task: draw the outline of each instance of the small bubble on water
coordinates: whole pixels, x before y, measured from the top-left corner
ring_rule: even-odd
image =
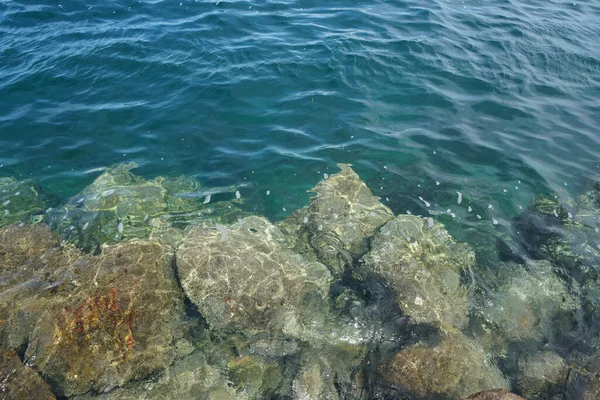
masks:
[[[87,222],[83,225],[82,229],[83,231],[87,229],[89,225],[89,222]]]
[[[472,212],[472,207],[470,206],[468,206],[468,211],[469,213]]]
[[[241,197],[241,195],[239,191],[236,191],[235,194],[236,199],[240,199]]]
[[[564,182],[564,186],[567,186],[567,182]]]
[[[267,190],[266,193],[267,196],[269,196],[271,192],[269,191],[271,190]]]
[[[573,216],[569,211],[568,213],[568,218],[572,219],[573,217]]]
[[[417,185],[420,189],[421,185],[420,184]]]
[[[433,151],[434,156],[436,153],[436,151]]]
[[[10,200],[6,200],[6,201],[2,203],[2,206],[8,206],[6,205],[10,204]]]
[[[306,224],[307,224],[309,220],[308,217],[305,216],[303,219],[303,223]]]
[[[433,227],[434,223],[433,219],[430,216],[427,220],[428,227],[431,228]]]
[[[519,190],[519,187],[517,186],[515,186],[515,190]]]
[[[384,165],[383,168],[386,169],[387,169],[387,166]]]
[[[334,213],[333,216],[334,219],[337,219],[338,218],[338,214]]]
[[[211,199],[211,195],[210,194],[206,196],[203,202],[203,204],[207,204],[209,203]]]
[[[324,179],[326,179],[330,176],[326,173],[323,174]]]
[[[506,193],[507,193],[507,189],[503,189],[503,192]]]
[[[483,218],[478,214],[477,213],[476,217],[481,220]]]
[[[521,184],[521,182],[522,181],[518,180],[518,183]]]
[[[488,206],[488,209],[493,209],[493,207],[490,203]]]
[[[389,202],[390,201],[388,197],[386,197],[386,201]]]
[[[435,182],[438,187],[440,184],[440,183],[441,182],[437,181]]]
[[[492,221],[494,225],[497,225],[498,223],[498,221],[494,218],[492,218]]]
[[[317,229],[319,230],[317,231],[322,231],[323,230],[323,226],[324,225],[320,224]]]
[[[518,205],[519,209],[523,210],[522,209],[524,208],[520,205]]]
[[[5,208],[4,213],[5,216],[9,214],[9,210],[6,209]]]
[[[462,202],[462,193],[457,191],[458,192],[456,192],[458,196],[457,200],[457,204],[461,204]]]

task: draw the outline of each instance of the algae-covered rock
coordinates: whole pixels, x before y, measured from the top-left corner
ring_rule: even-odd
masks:
[[[578,298],[570,292],[566,284],[555,274],[553,266],[548,261],[536,261],[523,265],[511,263],[502,263],[490,286],[494,285],[496,289],[486,303],[481,312],[485,320],[485,327],[489,340],[500,341],[522,341],[553,342],[557,331],[568,332],[580,319],[580,303]]]
[[[25,343],[37,320],[46,307],[56,301],[55,294],[69,284],[69,275],[67,266],[81,255],[79,251],[67,245],[62,244],[58,235],[41,225],[27,225],[21,226],[11,225],[0,229],[0,346],[7,348],[17,349]]]
[[[482,392],[477,393],[466,398],[466,400],[524,400],[523,398],[515,394],[511,393],[504,389],[493,389],[495,390],[490,390]]]
[[[282,230],[298,238],[294,247],[297,252],[304,253],[315,252],[319,259],[331,269],[332,273],[337,274],[341,273],[346,265],[364,254],[368,249],[368,241],[382,225],[394,217],[392,211],[380,202],[378,197],[374,196],[366,185],[352,169],[349,164],[338,164],[342,171],[319,182],[313,190],[317,194],[310,201],[308,206],[293,213],[291,217],[281,223]]]
[[[562,399],[565,384],[568,374],[568,367],[563,358],[557,354],[549,351],[544,351],[528,356],[519,363],[519,369],[517,377],[517,384],[521,392],[528,400],[543,399]]]
[[[69,268],[69,278],[73,289],[55,294],[48,303],[40,303],[43,312],[30,335],[25,357],[56,389],[59,394],[68,396],[93,391],[106,391],[135,379],[141,379],[171,364],[178,352],[176,342],[182,335],[183,298],[175,279],[170,258],[165,249],[154,241],[136,241],[105,247],[99,256],[83,256],[72,262]]]
[[[0,351],[0,400],[27,400],[31,399],[40,400],[50,400],[55,398],[48,385],[42,380],[34,369],[27,365],[23,364],[15,351]]]
[[[109,393],[98,396],[83,395],[75,398],[79,400],[98,399],[113,400],[195,399],[218,400],[243,400],[252,398],[242,393],[236,392],[232,382],[228,380],[219,369],[207,363],[205,358],[201,353],[197,352],[182,359],[177,360],[160,374],[148,379],[129,383]]]
[[[283,331],[293,335],[298,333],[322,313],[329,289],[330,275],[326,267],[317,262],[309,262],[280,244],[284,239],[280,230],[263,218],[248,217],[233,225],[210,227],[195,227],[190,229],[177,254],[177,268],[182,287],[192,302],[197,305],[199,310],[213,329],[252,332],[265,331]]]
[[[474,264],[474,254],[466,245],[456,243],[442,226],[432,220],[410,215],[399,215],[382,227],[372,240],[371,249],[363,258],[365,266],[383,277],[395,294],[402,311],[419,323],[430,323],[446,329],[461,327],[467,322],[469,303],[466,289],[460,282],[460,271]]]
[[[31,180],[18,181],[9,177],[0,177],[0,227],[13,223],[26,222],[39,222],[45,209],[45,199],[42,195],[39,186],[35,181]]]
[[[177,178],[165,178],[159,177],[153,180],[147,180],[130,172],[137,165],[134,163],[126,163],[109,168],[90,185],[70,200],[67,204],[46,213],[47,222],[66,239],[74,243],[80,248],[87,250],[95,248],[98,244],[113,243],[132,238],[147,238],[153,229],[152,221],[158,217],[172,218],[197,217],[194,213],[200,207],[198,197],[193,195],[199,188],[198,182],[192,178],[183,177]]]
[[[494,389],[508,389],[508,383],[500,371],[488,358],[481,348],[472,340],[460,334],[455,334],[443,338],[437,346],[431,347],[420,344],[403,349],[380,368],[380,372],[387,382],[398,387],[419,398],[442,398],[461,399],[478,392]]]

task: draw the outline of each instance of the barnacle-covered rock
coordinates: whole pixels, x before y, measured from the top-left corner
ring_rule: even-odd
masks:
[[[31,399],[40,400],[54,400],[55,398],[47,383],[42,380],[34,369],[26,365],[21,361],[16,352],[12,351],[0,351],[0,399],[5,400],[27,400]]]
[[[478,392],[494,389],[508,389],[508,383],[498,368],[491,362],[478,344],[461,334],[454,334],[443,338],[437,346],[432,347],[420,344],[403,349],[380,368],[380,372],[386,381],[414,397],[432,399],[442,398],[461,399]]]
[[[294,212],[291,217],[283,221],[280,225],[283,231],[297,238],[294,248],[298,253],[309,253],[313,250],[318,258],[331,269],[333,274],[340,274],[349,263],[363,255],[368,249],[368,241],[382,225],[394,217],[392,211],[380,202],[378,197],[374,196],[366,185],[352,169],[349,164],[338,164],[342,171],[319,182],[313,190],[317,194],[310,201],[308,206]]]
[[[94,391],[102,392],[124,384],[130,380],[141,379],[171,364],[178,353],[176,342],[182,336],[183,296],[177,285],[170,257],[165,249],[156,242],[136,241],[105,247],[99,256],[81,256],[68,266],[71,289],[66,289],[50,297],[50,302],[37,304],[44,309],[30,334],[25,357],[56,390],[58,394],[67,396]]]
[[[109,168],[81,192],[75,196],[65,205],[47,212],[46,217],[52,228],[60,232],[63,238],[75,243],[78,247],[90,251],[100,244],[113,243],[132,238],[147,238],[153,228],[152,221],[157,218],[176,219],[197,218],[195,213],[200,207],[199,198],[193,194],[200,188],[198,182],[192,178],[183,177],[175,178],[165,178],[159,177],[153,180],[147,180],[130,172],[137,165],[133,163],[125,163]]]
[[[26,222],[39,222],[45,209],[45,199],[41,192],[38,184],[33,180],[18,181],[10,177],[0,177],[0,227],[13,223]]]
[[[400,215],[384,225],[372,240],[371,249],[363,258],[365,266],[383,277],[395,294],[402,311],[419,323],[430,323],[448,330],[464,326],[468,319],[469,302],[466,289],[460,282],[460,271],[474,264],[474,253],[464,244],[456,243],[443,227],[431,218],[427,219],[411,215]]]
[[[248,217],[235,224],[224,226],[190,228],[177,254],[177,268],[181,284],[188,297],[194,303],[213,329],[254,333],[262,331],[283,332],[293,335],[298,335],[327,309],[325,305],[331,277],[326,267],[317,262],[309,262],[280,243],[285,240],[280,230],[265,219],[257,217]]]

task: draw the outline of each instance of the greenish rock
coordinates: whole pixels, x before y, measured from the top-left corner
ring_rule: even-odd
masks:
[[[453,334],[443,338],[437,346],[432,347],[421,344],[408,347],[400,351],[381,367],[380,371],[384,379],[389,383],[405,391],[414,398],[441,399],[462,399],[468,396],[482,391],[494,389],[508,389],[508,382],[497,367],[492,363],[479,345],[462,334]]]
[[[48,384],[41,379],[35,370],[21,361],[16,352],[12,351],[0,351],[0,400],[54,400],[55,398]]]
[[[504,389],[492,389],[494,390],[485,391],[477,393],[466,398],[466,400],[524,400],[523,398],[515,394],[511,393]]]
[[[142,379],[170,365],[180,352],[177,343],[184,333],[183,314],[183,295],[177,284],[172,267],[172,260],[167,251],[156,242],[135,240],[126,243],[105,247],[99,256],[82,255],[67,266],[67,282],[63,282],[54,293],[47,295],[35,304],[39,311],[28,341],[25,358],[62,397],[89,392],[105,392],[132,380]]]
[[[467,290],[461,283],[460,272],[473,266],[475,257],[473,252],[466,245],[455,242],[442,225],[429,218],[423,218],[411,215],[399,215],[381,228],[371,242],[371,250],[362,258],[365,267],[383,277],[396,296],[397,302],[402,311],[418,323],[429,323],[449,331],[462,327],[468,322],[469,302]]]
[[[294,253],[282,244],[285,238],[280,230],[264,218],[256,217],[247,217],[232,225],[197,227],[189,229],[184,240],[177,253],[177,270],[181,284],[186,294],[206,319],[212,329],[223,331],[241,331],[251,334],[263,331],[282,332],[293,336],[301,334],[305,326],[310,326],[315,319],[322,319],[323,310],[327,310],[327,300],[331,277],[326,267],[317,262],[311,262]]]
[[[569,368],[563,358],[557,354],[549,351],[543,351],[526,357],[519,362],[517,378],[517,385],[524,397],[530,400],[535,400],[562,399]]]
[[[393,218],[393,214],[391,210],[380,202],[378,197],[374,196],[366,185],[352,169],[349,164],[338,164],[341,171],[319,182],[313,190],[317,194],[310,201],[308,206],[294,212],[288,219],[281,222],[279,227],[287,234],[297,240],[291,245],[295,251],[304,254],[314,253],[321,262],[328,266],[334,275],[338,275],[342,273],[347,265],[367,252],[369,239],[376,233],[377,229]]]
[[[237,357],[230,357],[227,362],[227,374],[237,392],[241,395],[251,399],[262,398],[269,398],[278,392],[279,387],[283,380],[280,365],[275,361],[269,360],[253,355],[245,355]]]
[[[101,399],[108,400],[144,400],[167,399],[195,399],[218,400],[235,400],[254,399],[234,390],[233,383],[226,378],[219,369],[207,363],[202,353],[196,352],[182,359],[177,360],[160,374],[154,377],[144,380],[129,383],[109,393],[96,396],[87,395],[74,397],[79,400]]]
[[[72,288],[69,277],[68,266],[81,255],[79,251],[68,245],[61,243],[59,236],[42,225],[10,225],[0,229],[0,347],[12,349],[18,349],[27,342],[29,335],[33,329],[37,320],[46,308],[58,300],[57,293],[62,293],[66,287]]]
[[[15,223],[39,223],[43,218],[43,214],[46,206],[46,202],[44,197],[41,193],[39,186],[34,180],[29,180],[18,181],[10,177],[0,177],[0,227]]]
[[[538,343],[554,342],[556,332],[565,331],[575,325],[580,318],[581,307],[578,297],[571,292],[563,280],[556,275],[553,266],[547,261],[532,261],[525,265],[510,263],[501,264],[496,273],[488,279],[489,285],[495,288],[494,293],[486,300],[480,311],[485,322],[482,324],[485,332],[482,336],[482,342],[502,342],[505,346],[510,342],[526,342],[534,341]]]
[[[185,177],[173,178],[165,178],[159,177],[153,180],[147,180],[129,171],[136,167],[136,163],[125,163],[109,168],[80,193],[73,197],[66,205],[46,211],[46,219],[53,229],[58,231],[64,239],[68,240],[83,250],[89,251],[101,244],[110,244],[133,238],[147,238],[157,223],[154,219],[163,219],[173,223],[198,217],[197,212],[201,205],[196,193],[200,186],[194,179]]]

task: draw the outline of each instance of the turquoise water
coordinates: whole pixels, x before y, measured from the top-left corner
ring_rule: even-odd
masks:
[[[322,179],[339,171],[337,163],[350,163],[364,182],[393,212],[431,216],[443,224],[454,237],[478,250],[480,245],[498,246],[499,239],[512,250],[511,260],[531,256],[514,220],[538,193],[553,193],[565,203],[585,190],[588,180],[599,175],[600,159],[600,6],[596,1],[473,0],[347,1],[190,1],[186,0],[89,2],[78,0],[59,2],[0,1],[0,177],[36,178],[53,208],[66,202],[99,176],[105,167],[124,162],[138,163],[135,173],[146,178],[187,176],[196,178],[203,187],[193,195],[202,198],[210,193],[214,201],[234,199],[239,190],[243,210],[278,222],[309,203],[309,190]]]

